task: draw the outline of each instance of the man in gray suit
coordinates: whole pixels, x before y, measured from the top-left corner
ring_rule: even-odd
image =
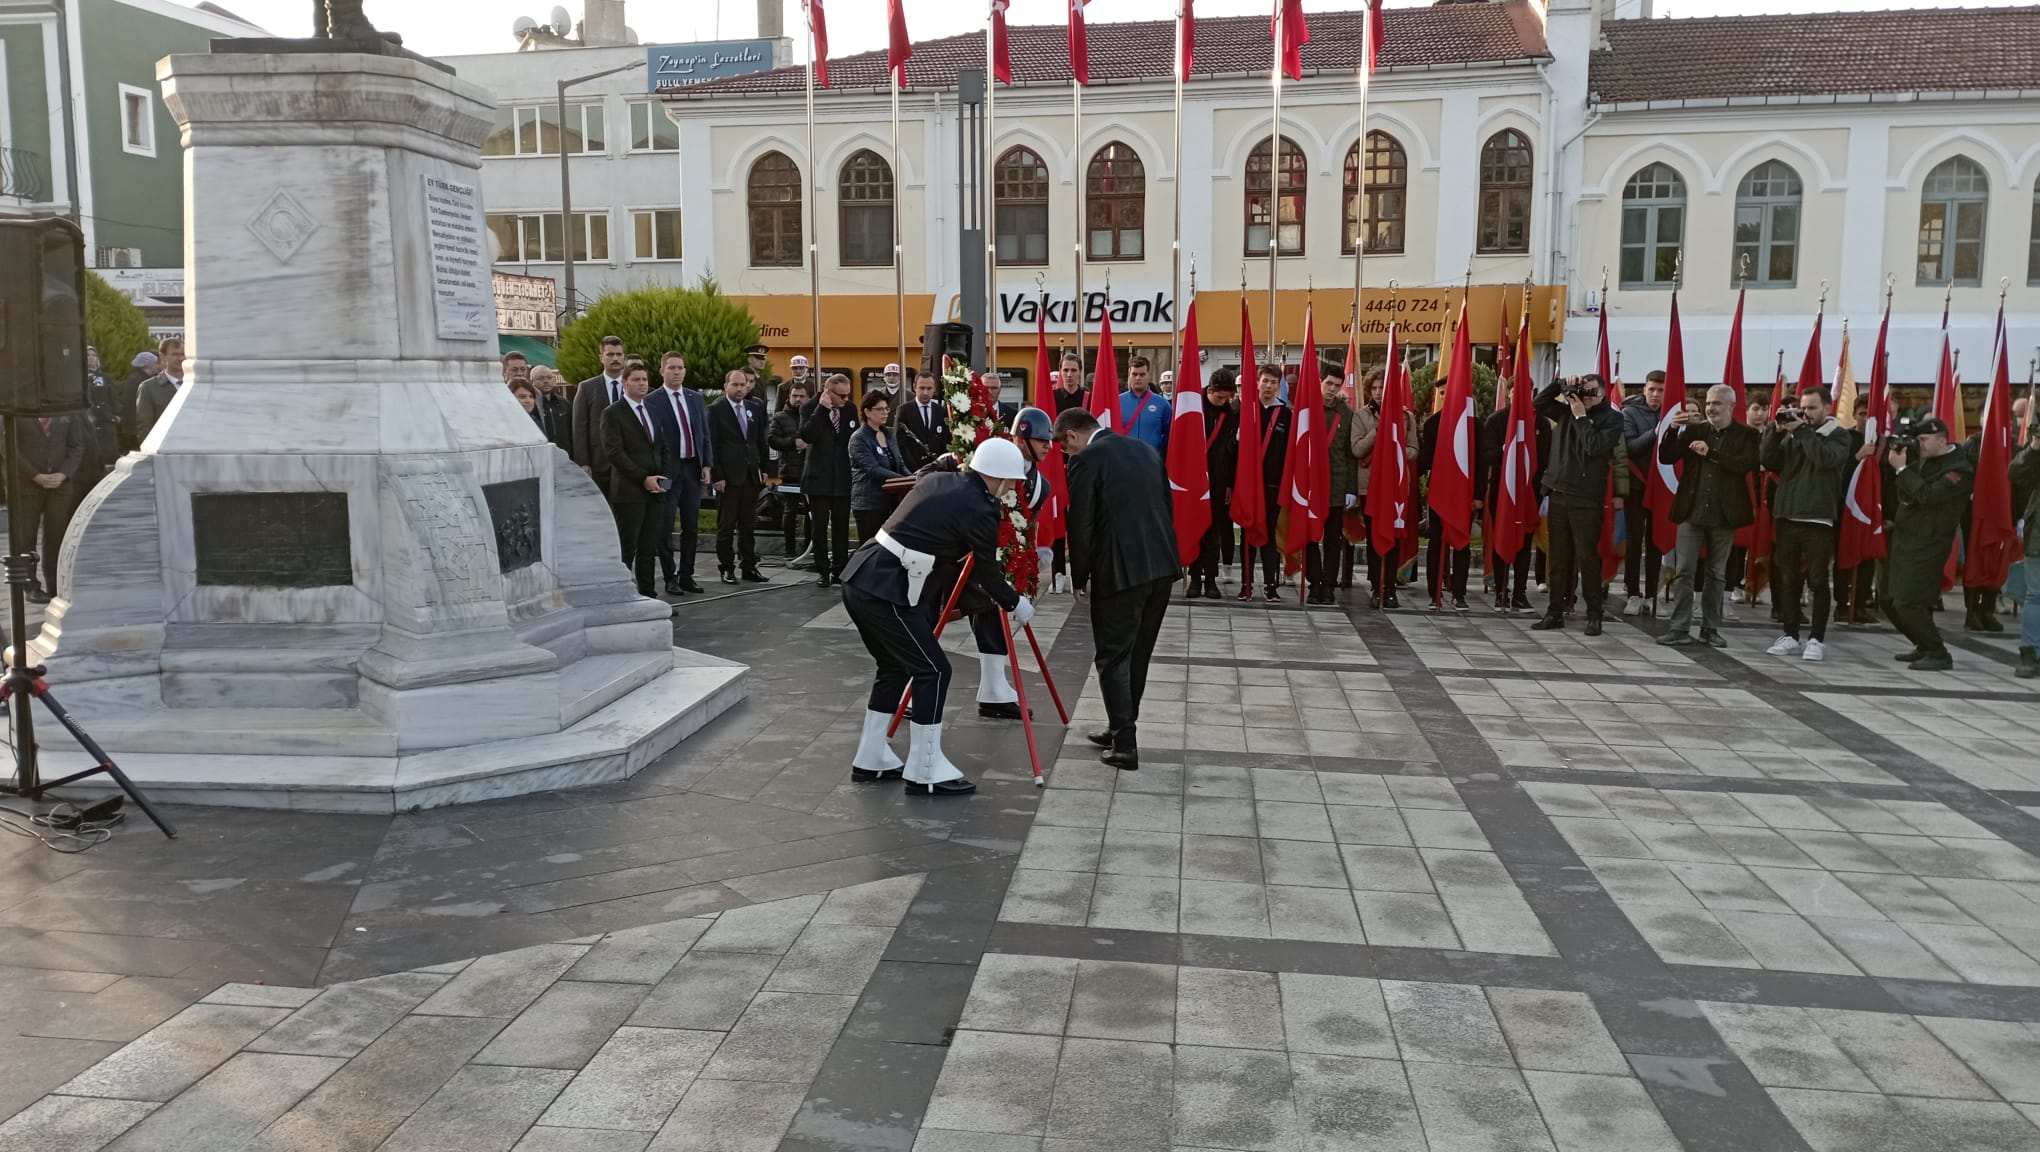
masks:
[[[609,469],[601,417],[608,407],[622,400],[623,367],[627,357],[623,342],[618,336],[605,336],[599,345],[603,373],[580,382],[574,396],[572,406],[572,449],[569,456],[608,494]]]
[[[33,548],[40,528],[43,583],[26,594],[32,603],[48,603],[55,592],[59,547],[66,529],[89,433],[82,416],[69,414],[39,417],[26,416],[8,417],[15,425],[19,454],[14,462],[12,517],[16,518],[20,541]]]
[[[1104,749],[1103,762],[1125,771],[1138,770],[1137,721],[1149,664],[1174,582],[1181,577],[1168,483],[1158,453],[1144,442],[1100,429],[1095,415],[1073,407],[1058,415],[1052,432],[1068,458],[1069,506],[1066,519],[1070,579],[1079,598],[1088,596],[1097,668],[1108,717],[1107,727],[1087,738]]]
[[[182,384],[184,351],[182,341],[174,338],[163,341],[158,352],[159,373],[139,384],[136,398],[137,442],[146,440],[154,426],[166,411]]]

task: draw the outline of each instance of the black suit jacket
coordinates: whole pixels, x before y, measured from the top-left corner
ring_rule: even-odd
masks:
[[[593,469],[595,479],[606,486],[609,464],[606,454],[606,436],[603,425],[604,414],[611,405],[606,378],[599,375],[581,382],[577,387],[572,403],[572,423],[570,456],[577,465]]]
[[[726,397],[707,408],[711,441],[712,481],[756,486],[762,483],[762,470],[767,459],[765,436],[767,422],[761,411],[745,402],[732,401]],[[746,403],[746,413],[749,419],[748,430],[741,426],[734,407],[735,403]]]
[[[983,479],[975,474],[952,471],[925,473],[883,524],[883,531],[902,546],[936,557],[936,572],[923,583],[920,602],[931,613],[938,608],[965,556],[972,556],[971,587],[985,599],[1009,611],[1018,604],[1019,594],[1006,580],[997,558],[1001,506],[991,497]],[[843,570],[842,581],[846,587],[901,606],[914,607],[907,594],[908,581],[903,567],[894,555],[870,539],[859,547]]]
[[[563,395],[555,394],[545,394],[540,396],[533,414],[535,421],[548,441],[572,456],[574,449],[572,401]]]
[[[936,419],[931,423],[923,419],[919,402],[909,399],[898,409],[896,426],[899,430],[901,455],[909,472],[917,471],[936,457],[947,451],[950,432],[947,403],[939,396],[930,403]]]
[[[9,417],[17,432],[19,454],[14,461],[16,484],[31,485],[35,475],[61,472],[65,476],[67,488],[77,479],[83,466],[90,433],[81,414],[64,414],[52,417],[49,429],[45,433],[40,418],[31,416]]]
[[[1105,595],[1158,580],[1175,580],[1181,573],[1172,518],[1170,493],[1159,455],[1148,445],[1132,438],[1101,431],[1067,463],[1070,505],[1066,520],[1070,576],[1077,590],[1093,584],[1096,595]]]
[[[668,456],[670,447],[663,440],[655,441],[647,434],[629,402],[619,402],[605,410],[601,419],[601,438],[609,468],[608,492],[612,504],[642,503],[663,500],[663,494],[650,492],[643,487],[648,476],[669,476],[671,472]]]
[[[659,435],[666,442],[671,474],[676,480],[684,461],[679,455],[682,439],[678,416],[675,412],[672,391],[661,385],[652,387],[648,394],[647,405]],[[688,411],[688,441],[695,471],[712,466],[714,459],[714,441],[707,419],[707,410],[698,393],[682,387],[678,398]]]
[[[848,442],[858,426],[857,410],[846,403],[836,411],[841,412],[841,429],[836,429],[832,423],[830,410],[816,403],[809,414],[802,437],[809,445],[802,482],[802,491],[809,496],[848,498],[852,493],[852,477]]]

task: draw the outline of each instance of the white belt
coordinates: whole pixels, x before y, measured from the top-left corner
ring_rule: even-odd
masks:
[[[932,573],[937,561],[934,555],[907,548],[881,529],[875,536],[876,543],[898,559],[907,576],[907,592],[910,605],[918,604],[925,580]]]

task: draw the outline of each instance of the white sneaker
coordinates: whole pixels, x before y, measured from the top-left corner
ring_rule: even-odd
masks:
[[[1642,596],[1632,595],[1627,598],[1622,614],[1626,617],[1635,617],[1643,611],[1644,602]]]
[[[1788,635],[1782,635],[1767,648],[1767,654],[1777,656],[1790,654],[1799,649],[1799,641]]]
[[[1744,591],[1740,589],[1734,589],[1729,594],[1729,602],[1737,604],[1746,603],[1746,598]]]
[[[1810,639],[1806,642],[1802,655],[1802,660],[1818,662],[1824,660],[1824,647],[1821,641]]]

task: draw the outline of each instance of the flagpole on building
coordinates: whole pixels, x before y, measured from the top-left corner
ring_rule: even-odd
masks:
[[[821,380],[822,352],[821,298],[818,241],[818,203],[819,199],[818,160],[816,148],[815,103],[816,56],[818,51],[811,3],[804,3],[803,7],[807,20],[810,43],[806,72],[806,142],[808,177],[808,261],[810,276],[812,342],[810,373],[818,386]]]
[[[992,378],[995,392],[999,389],[996,346],[998,301],[996,261],[995,196],[993,181],[996,166],[996,125],[995,98],[997,83],[993,22],[998,20],[995,8],[988,13],[986,37],[986,127],[982,150],[984,164],[981,173],[981,224],[985,238],[986,314],[984,320],[984,343],[987,371]],[[1027,398],[1023,389],[1023,403]]]
[[[898,362],[901,366],[903,380],[909,379],[905,343],[904,265],[901,238],[901,202],[904,197],[896,193],[893,198],[893,258],[895,281]],[[891,89],[891,133],[892,167],[897,188],[901,186],[900,143],[900,90],[904,82],[905,63],[903,59],[894,74]],[[942,367],[939,358],[933,365],[939,373]]]
[[[1356,181],[1353,302],[1352,307],[1352,338],[1356,347],[1361,319],[1364,256],[1368,238],[1368,218],[1366,194],[1370,150],[1367,123],[1368,105],[1374,54],[1372,15],[1370,10],[1361,20],[1362,30],[1359,91],[1360,155],[1356,170]]]
[[[1178,0],[1176,19],[1176,60],[1174,98],[1172,172],[1173,197],[1172,224],[1171,322],[1172,342],[1170,362],[1180,389],[1186,368],[1181,362],[1181,325],[1182,311],[1180,294],[1182,274],[1181,235],[1183,192],[1182,149],[1182,128],[1185,76],[1189,63],[1184,54],[1184,0]]]
[[[1074,262],[1076,347],[1081,369],[1085,356],[1085,327],[1087,304],[1084,289],[1085,248],[1086,242],[1085,197],[1087,170],[1083,155],[1082,103],[1081,98],[1083,83],[1075,76],[1073,68],[1072,90],[1073,94],[1073,182],[1075,194],[1075,242],[1073,246]]]
[[[1281,144],[1281,106],[1284,35],[1284,5],[1278,0],[1275,13],[1271,78],[1272,107],[1271,124],[1271,152],[1269,176],[1269,299],[1268,303],[1269,323],[1267,338],[1269,345],[1278,347],[1277,310],[1280,217],[1284,169]],[[1277,367],[1282,367],[1286,353],[1285,348],[1277,354]]]

